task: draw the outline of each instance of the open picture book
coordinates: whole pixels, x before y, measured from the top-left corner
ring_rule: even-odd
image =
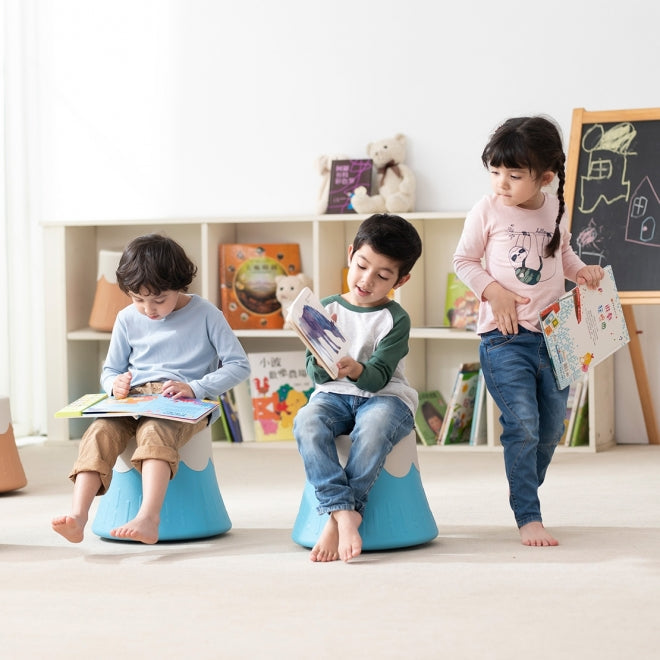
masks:
[[[309,287],[305,287],[300,292],[289,308],[287,320],[296,332],[307,348],[314,356],[319,365],[321,365],[332,378],[336,379],[338,374],[337,363],[340,358],[347,354],[348,343],[346,338],[325,309],[316,295]]]
[[[218,407],[219,403],[207,400],[187,398],[174,399],[161,395],[131,395],[122,399],[117,399],[102,393],[84,395],[55,413],[55,417],[62,418],[108,417],[119,416],[132,416],[136,418],[143,416],[160,418],[191,423],[195,423],[210,413]]]
[[[562,390],[630,341],[611,266],[604,267],[605,275],[596,289],[590,289],[584,284],[575,287],[539,313],[540,323],[551,360],[558,388]]]

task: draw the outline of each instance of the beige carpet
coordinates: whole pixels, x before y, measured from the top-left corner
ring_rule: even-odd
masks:
[[[320,658],[583,659],[657,658],[660,634],[660,447],[622,446],[597,454],[561,450],[556,456],[542,491],[546,524],[563,543],[557,548],[521,547],[506,500],[507,491],[501,454],[419,448],[422,479],[441,534],[433,543],[407,550],[366,554],[353,563],[316,564],[289,538],[303,486],[302,466],[294,445],[216,445],[214,458],[223,498],[233,523],[231,532],[209,540],[148,546],[101,540],[90,533],[81,545],[70,545],[50,530],[50,517],[69,510],[71,486],[65,477],[78,447],[75,442],[20,446],[20,455],[29,483],[25,489],[0,496],[0,582],[3,604],[0,619],[0,653],[3,658]]]

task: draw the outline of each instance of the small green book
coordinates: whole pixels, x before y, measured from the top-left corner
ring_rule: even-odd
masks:
[[[72,402],[54,414],[56,418],[62,418],[81,417],[84,410],[108,397],[107,393],[92,393],[90,394],[86,394]]]

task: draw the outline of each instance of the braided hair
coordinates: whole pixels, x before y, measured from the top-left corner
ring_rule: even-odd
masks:
[[[558,187],[556,193],[559,203],[558,213],[555,223],[555,228],[551,240],[546,247],[545,257],[552,257],[560,246],[561,238],[559,226],[565,210],[564,190],[565,182],[565,158],[560,131],[554,122],[543,116],[512,118],[503,123],[492,135],[482,154],[482,162],[485,167],[505,167],[511,169],[527,169],[535,176],[540,176],[545,172],[550,171],[556,174],[558,179]]]

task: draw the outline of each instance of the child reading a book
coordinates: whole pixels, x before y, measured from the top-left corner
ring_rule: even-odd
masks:
[[[116,274],[119,287],[132,298],[132,304],[120,311],[114,324],[107,356],[101,373],[101,385],[107,393],[117,398],[124,398],[133,393],[161,393],[170,398],[215,398],[249,377],[249,364],[245,352],[219,309],[197,295],[186,293],[196,273],[196,267],[179,244],[167,237],[151,234],[134,239],[123,252]],[[169,480],[177,473],[180,448],[219,415],[218,409],[195,424],[144,416],[140,417],[96,418],[84,434],[70,477],[74,483],[72,513],[52,519],[52,528],[72,543],[82,542],[90,507],[95,496],[105,493],[109,487],[115,462],[132,437],[136,437],[137,447],[131,462],[142,475],[143,499],[135,518],[110,532],[116,538],[152,544],[157,542],[160,514]]]
[[[568,389],[558,390],[540,326],[539,312],[565,292],[565,278],[595,289],[605,273],[600,266],[585,265],[573,250],[564,220],[565,157],[559,130],[552,121],[543,117],[522,117],[507,120],[492,135],[482,154],[482,162],[489,171],[493,193],[479,201],[468,214],[453,260],[455,272],[480,298],[477,332],[481,337],[480,359],[487,388],[501,412],[502,433],[500,438],[504,451],[505,470],[509,485],[509,498],[523,544],[530,546],[553,546],[559,543],[543,526],[538,492],[563,431]],[[559,180],[556,195],[543,190],[556,176]]]
[[[332,295],[321,301],[349,342],[348,354],[337,360],[338,376],[334,381],[317,362],[311,352],[307,352],[307,370],[315,386],[309,402],[297,412],[294,422],[294,434],[304,465],[307,478],[315,489],[319,514],[331,514],[310,555],[312,561],[326,562],[340,559],[347,561],[361,554],[362,540],[358,531],[369,492],[393,446],[413,429],[418,396],[405,378],[402,361],[408,352],[410,319],[401,306],[388,298],[389,290],[399,288],[409,280],[411,270],[422,251],[420,236],[409,222],[396,215],[376,214],[362,222],[348,251],[348,293]],[[351,449],[345,468],[340,464],[335,443],[336,435],[351,434]]]

